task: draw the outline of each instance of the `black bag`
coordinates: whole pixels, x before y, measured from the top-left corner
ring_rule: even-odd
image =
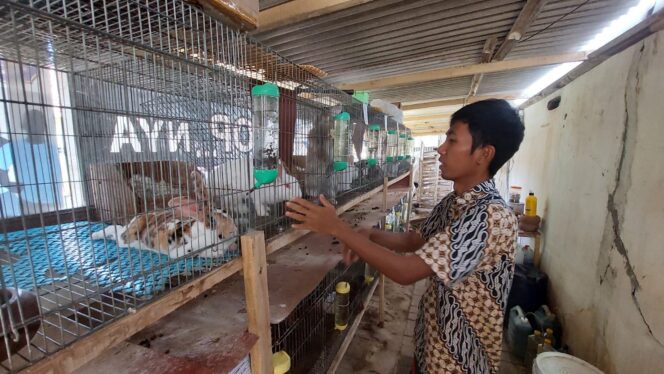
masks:
[[[512,307],[519,305],[525,314],[536,311],[541,305],[546,304],[548,278],[546,274],[540,271],[531,265],[516,264],[512,284],[508,298],[507,305],[505,309],[505,316],[504,321],[507,322],[508,318],[507,316]]]

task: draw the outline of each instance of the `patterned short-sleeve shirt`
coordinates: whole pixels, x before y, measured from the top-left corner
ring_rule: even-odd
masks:
[[[415,332],[415,356],[419,372],[424,374],[443,373],[470,373],[474,374],[497,373],[501,354],[503,314],[512,280],[518,226],[516,217],[498,193],[491,179],[460,195],[453,192],[442,199],[421,227],[420,232],[427,243],[416,252],[432,269],[435,274],[430,277],[428,287],[420,303]]]

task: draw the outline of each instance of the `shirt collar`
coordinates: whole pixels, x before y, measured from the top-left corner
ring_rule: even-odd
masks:
[[[495,190],[495,183],[493,179],[489,179],[460,194],[455,193],[455,200],[456,204],[463,206],[475,201],[485,196],[489,193]]]

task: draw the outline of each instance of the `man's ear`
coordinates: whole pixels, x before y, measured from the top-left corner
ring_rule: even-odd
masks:
[[[477,159],[478,163],[485,163],[489,165],[493,159],[496,151],[494,146],[492,145],[484,145],[486,146],[482,146],[479,150],[479,158]]]
[[[490,164],[493,159],[496,155],[496,147],[495,147],[491,145],[487,145],[483,147],[482,152],[482,157],[483,157],[488,161],[486,162]]]

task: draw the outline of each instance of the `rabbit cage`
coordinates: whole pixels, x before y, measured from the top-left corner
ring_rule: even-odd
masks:
[[[13,372],[26,367],[144,305],[158,296],[240,255],[238,236],[250,229],[265,230],[267,238],[288,228],[282,202],[296,196],[326,194],[340,204],[379,182],[362,171],[356,155],[361,154],[363,123],[357,101],[321,81],[314,73],[293,64],[193,6],[179,0],[35,1],[0,0],[0,227],[0,293],[2,303],[0,355],[2,370]],[[330,146],[335,115],[349,112],[354,142],[346,170],[335,172]],[[261,174],[267,158],[259,158],[269,144],[271,148],[269,172]],[[270,178],[258,183],[259,174]]]

